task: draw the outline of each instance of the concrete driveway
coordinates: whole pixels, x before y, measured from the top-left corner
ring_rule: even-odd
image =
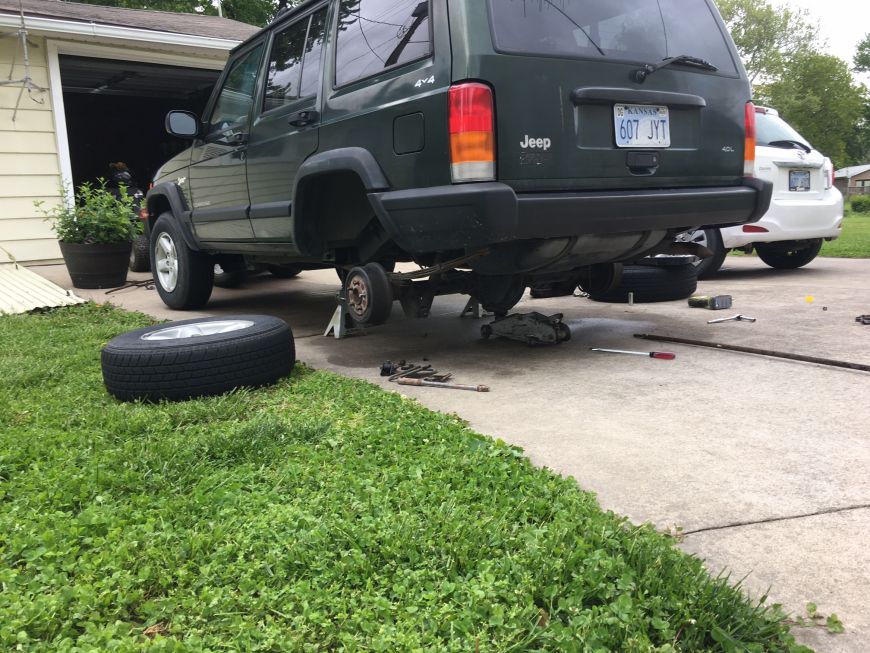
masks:
[[[459,413],[477,430],[522,447],[535,463],[576,478],[581,486],[597,493],[603,507],[664,529],[682,529],[684,549],[703,557],[714,574],[726,568],[756,596],[770,588],[770,600],[799,615],[811,601],[825,614],[838,613],[847,632],[833,637],[822,630],[795,629],[800,640],[820,651],[868,651],[870,643],[870,374],[715,350],[644,342],[631,337],[636,333],[656,333],[787,351],[870,365],[870,327],[855,323],[856,315],[870,313],[870,260],[819,259],[803,270],[773,271],[754,258],[730,257],[718,279],[700,283],[700,293],[734,295],[734,311],[715,312],[688,308],[685,301],[631,306],[598,304],[585,298],[524,299],[516,311],[562,312],[573,331],[572,341],[555,347],[531,348],[517,342],[479,339],[480,320],[458,318],[466,298],[438,298],[428,320],[405,320],[397,306],[391,323],[341,342],[321,335],[332,313],[338,284],[332,271],[306,272],[293,281],[256,277],[240,290],[216,290],[205,314],[266,313],[284,317],[296,333],[298,358],[309,365],[372,382],[415,398],[434,410]],[[394,386],[377,375],[382,360],[428,360],[436,369],[453,372],[458,382],[490,385],[490,394]],[[136,288],[107,295],[102,291],[76,291],[82,295],[170,320],[198,315],[168,312],[154,292]],[[676,351],[675,361],[595,353],[589,347]],[[32,268],[63,287],[70,287],[64,266]],[[739,312],[758,318],[756,323],[705,324],[710,319]]]

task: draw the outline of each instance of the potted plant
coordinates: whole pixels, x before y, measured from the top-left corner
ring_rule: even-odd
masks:
[[[42,202],[35,203],[51,222],[74,287],[86,289],[119,287],[125,283],[132,243],[142,230],[141,222],[130,218],[134,215],[134,201],[123,185],[118,189],[107,189],[105,180],[100,180],[97,184],[85,183],[79,186],[75,193],[75,199],[72,206],[62,203],[50,210],[42,210]]]

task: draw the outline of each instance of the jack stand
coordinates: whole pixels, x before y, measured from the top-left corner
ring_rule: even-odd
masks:
[[[481,319],[490,316],[484,312],[478,300],[474,297],[470,297],[459,318],[464,318],[468,316],[472,317],[474,319]]]
[[[347,302],[346,297],[342,291],[337,296],[338,305],[323,335],[327,337],[332,333],[336,339],[341,339],[353,335],[359,331],[354,326],[354,324],[347,309]]]

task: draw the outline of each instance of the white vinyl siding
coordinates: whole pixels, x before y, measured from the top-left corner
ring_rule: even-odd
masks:
[[[35,200],[42,200],[49,206],[60,201],[61,181],[50,92],[33,91],[30,95],[25,89],[19,101],[20,85],[0,87],[0,247],[19,261],[46,261],[60,258],[59,248],[49,225],[33,204]],[[35,84],[44,88],[49,88],[46,39],[30,35],[31,75]],[[24,78],[23,55],[20,42],[17,38],[0,39],[0,61],[10,62],[14,59],[17,63],[12,72],[12,80]],[[0,261],[7,259],[6,253],[0,250]],[[16,101],[19,109],[13,123]],[[9,73],[6,67],[4,77]]]

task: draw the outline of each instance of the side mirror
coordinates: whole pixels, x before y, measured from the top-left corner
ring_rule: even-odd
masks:
[[[198,117],[193,113],[186,111],[170,111],[167,115],[165,121],[165,127],[167,132],[172,135],[180,138],[189,139],[194,139],[199,135],[200,129],[200,125]]]

